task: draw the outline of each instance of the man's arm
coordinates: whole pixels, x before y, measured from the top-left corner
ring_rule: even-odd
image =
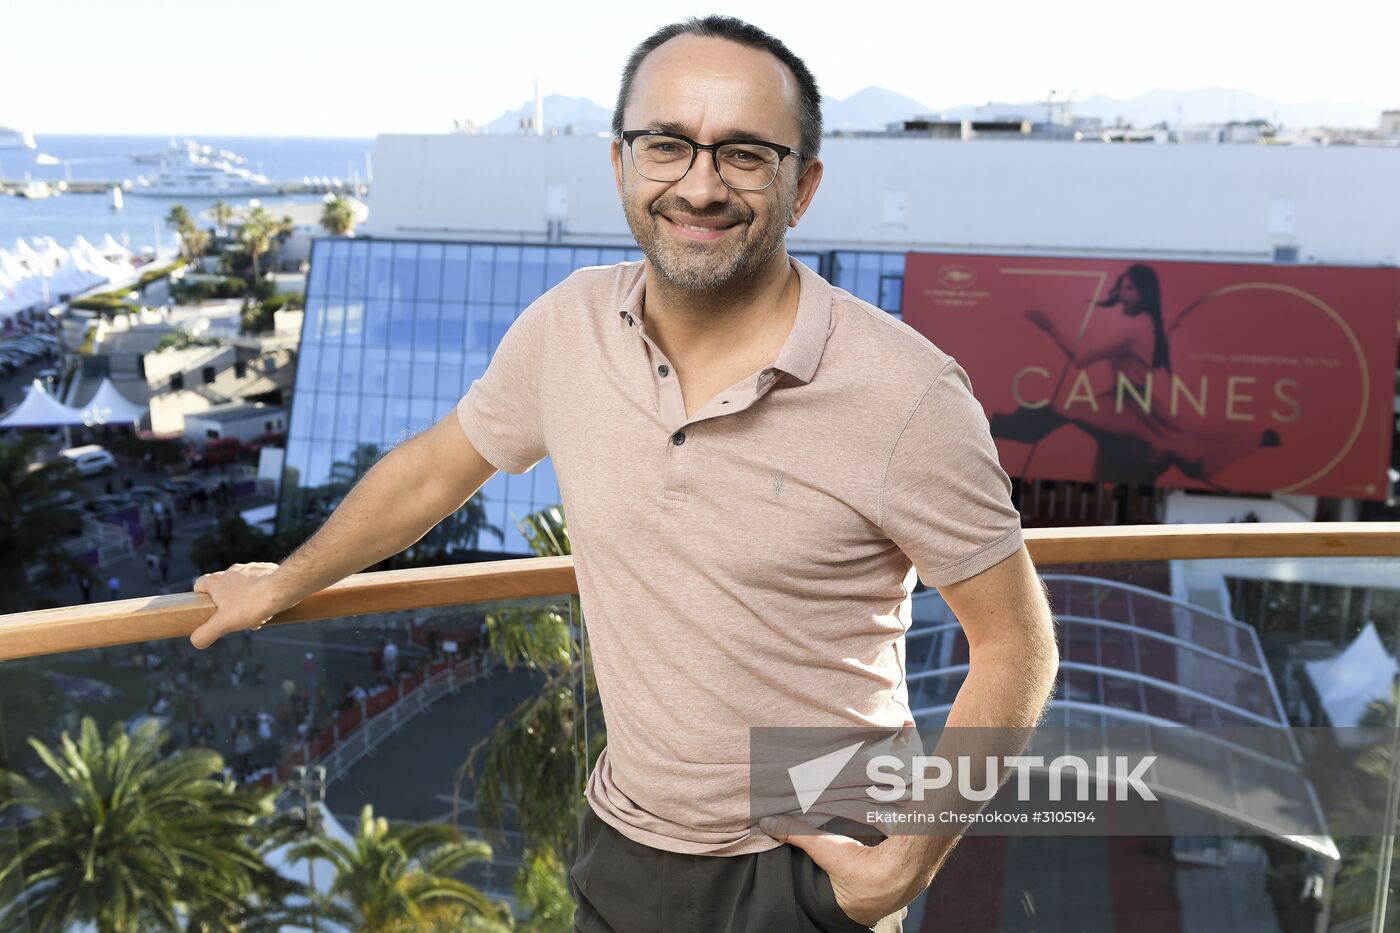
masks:
[[[1054,685],[1059,659],[1048,596],[1024,545],[1009,557],[966,579],[938,589],[959,620],[971,647],[969,671],[948,714],[943,737],[932,755],[951,761],[966,753],[980,762],[983,755],[1015,755],[1021,750],[1019,738],[1039,721]],[[833,834],[812,834],[789,816],[778,816],[769,835],[805,849],[829,874],[838,903],[851,918],[870,925],[913,901],[930,883],[960,836],[928,835],[921,833],[891,834],[877,846],[866,846],[854,838]]]
[[[280,564],[269,563],[236,564],[226,570],[200,576],[193,590],[209,594],[217,606],[216,612],[191,634],[191,644],[202,650],[225,635],[256,626],[273,615],[300,602],[303,598],[409,547],[465,503],[497,471],[468,440],[454,410],[425,431],[398,445],[371,467],[346,496],[321,528]]]
[[[1053,690],[1059,666],[1059,655],[1048,594],[1024,545],[1010,557],[972,577],[938,589],[959,621],[969,644],[969,670],[947,716],[943,737],[932,755],[952,762],[966,754],[974,761],[973,772],[981,780],[984,756],[1004,757],[1021,753],[1029,730],[1039,722]],[[894,843],[918,870],[909,882],[908,901],[928,886],[960,836],[911,834],[890,836],[879,848]],[[1000,778],[1010,772],[1002,768]]]

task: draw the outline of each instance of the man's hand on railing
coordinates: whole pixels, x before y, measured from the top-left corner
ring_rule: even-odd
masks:
[[[223,636],[246,629],[255,629],[287,606],[281,602],[269,579],[279,565],[271,562],[236,563],[226,570],[202,575],[194,583],[193,590],[211,596],[217,611],[191,634],[190,640],[194,647],[203,650]]]

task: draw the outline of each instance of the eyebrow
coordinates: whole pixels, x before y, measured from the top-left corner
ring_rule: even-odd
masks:
[[[645,128],[665,133],[673,133],[693,137],[693,132],[688,126],[672,121],[652,121]],[[718,137],[723,140],[734,140],[750,142],[770,142],[767,138],[748,130],[732,130]]]

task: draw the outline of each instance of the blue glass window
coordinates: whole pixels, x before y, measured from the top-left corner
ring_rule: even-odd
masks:
[[[441,306],[439,312],[440,346],[445,349],[459,350],[464,347],[465,333],[465,319],[466,309],[464,305],[456,302],[444,302]]]
[[[329,259],[329,267],[326,284],[326,294],[332,297],[344,297],[347,293],[347,282],[348,258],[350,243],[345,240],[334,240],[330,242]]]
[[[442,292],[441,297],[445,303],[458,303],[466,300],[467,286],[469,247],[453,245],[445,248]]]
[[[489,302],[492,295],[495,247],[475,245],[470,248],[469,274],[467,284],[467,297],[470,302]]]
[[[370,345],[364,348],[361,365],[360,392],[365,395],[383,396],[387,390],[387,349]]]
[[[365,306],[365,343],[370,346],[387,347],[391,307],[386,299],[367,299]]]
[[[496,248],[496,256],[493,265],[493,301],[498,304],[514,304],[518,298],[518,289],[521,251],[519,247],[501,246]]]
[[[439,402],[454,400],[466,392],[462,384],[463,368],[462,353],[442,350],[438,357],[436,397]]]
[[[371,242],[368,266],[368,298],[388,299],[392,296],[391,273],[394,251],[394,244],[386,242]]]
[[[413,301],[416,295],[418,243],[398,242],[394,248],[392,295],[397,301]]]
[[[524,247],[521,252],[519,290],[517,298],[522,305],[527,305],[545,291],[545,249],[541,247]]]
[[[419,352],[414,358],[411,370],[412,376],[412,396],[417,400],[423,400],[432,401],[436,399],[436,354]]]
[[[323,345],[321,353],[321,363],[315,383],[316,389],[323,392],[333,391],[337,386],[339,375],[338,371],[340,355],[340,347],[333,345]]]
[[[415,306],[416,318],[414,328],[414,344],[416,348],[431,350],[436,348],[439,344],[439,328],[440,308],[435,304],[426,304],[420,303]]]
[[[360,397],[357,409],[358,427],[355,435],[358,439],[367,443],[381,444],[383,440],[384,400],[382,395],[365,395]]]
[[[412,375],[413,371],[411,351],[399,348],[391,348],[389,355],[388,368],[388,394],[392,397],[406,397],[412,392]]]
[[[413,327],[415,307],[412,303],[404,301],[397,301],[391,306],[389,330],[389,346],[409,348],[413,343]]]
[[[419,251],[417,266],[417,280],[416,299],[420,302],[435,302],[441,297],[443,272],[443,246],[439,244],[421,244]]]
[[[351,299],[361,298],[366,294],[367,274],[367,265],[369,253],[367,244],[363,242],[349,242],[345,295]]]
[[[346,305],[345,313],[344,342],[348,345],[357,345],[363,342],[365,322],[365,307],[362,300],[351,298]]]

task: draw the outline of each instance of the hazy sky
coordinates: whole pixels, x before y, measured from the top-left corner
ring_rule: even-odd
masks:
[[[677,19],[710,12],[733,13],[775,33],[808,62],[826,94],[841,98],[874,84],[908,95],[936,109],[964,103],[1042,99],[1051,87],[1127,98],[1153,88],[1235,87],[1284,101],[1330,98],[1400,108],[1400,79],[1395,44],[1400,34],[1400,2],[1333,0],[1321,8],[1237,0],[1182,0],[1170,5],[1091,1],[986,3],[750,0],[734,10],[679,3],[496,2],[401,0],[0,0],[4,52],[0,57],[0,125],[51,133],[371,136],[378,132],[446,131],[455,117],[483,123],[531,98],[536,77],[543,92],[583,96],[610,107],[626,52],[652,30]]]

